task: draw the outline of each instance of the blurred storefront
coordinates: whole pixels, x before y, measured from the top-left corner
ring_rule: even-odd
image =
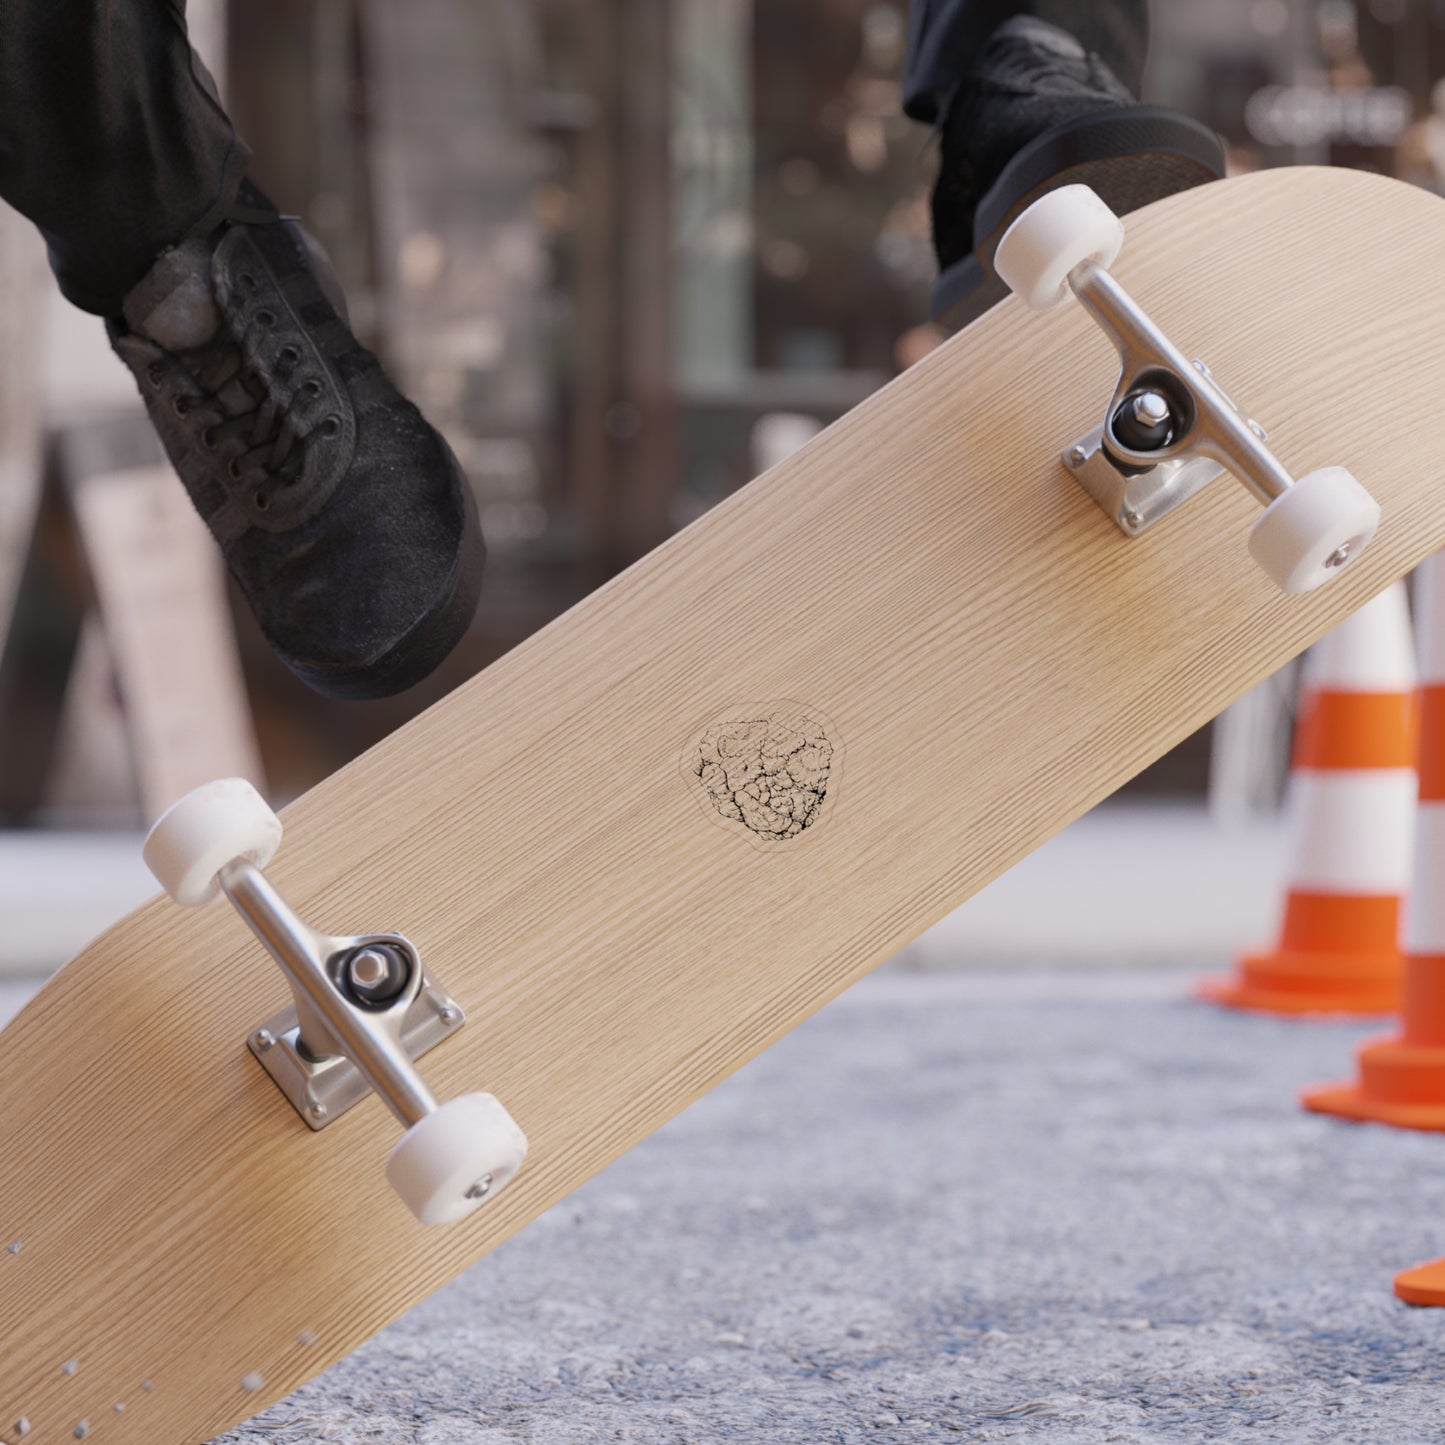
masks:
[[[300,790],[505,651],[885,381],[932,342],[925,324],[932,263],[927,207],[937,148],[898,111],[906,0],[380,0],[253,0],[229,7],[224,75],[230,107],[253,146],[257,179],[307,221],[333,255],[351,298],[353,323],[449,436],[477,492],[492,558],[480,616],[466,643],[436,678],[402,699],[367,705],[324,703],[279,667],[239,606],[237,623],[265,766],[280,797]],[[1222,131],[1235,168],[1310,162],[1371,167],[1441,190],[1445,179],[1445,0],[1156,0],[1147,96],[1189,111]],[[1148,774],[1141,787],[1179,793],[1203,791],[1210,749],[1201,734]]]

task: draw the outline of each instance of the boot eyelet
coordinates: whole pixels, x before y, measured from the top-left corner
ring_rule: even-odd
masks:
[[[334,415],[328,415],[321,423],[319,429],[323,437],[333,438],[339,435],[342,429],[341,419]]]
[[[254,494],[253,500],[255,508],[259,511],[266,511],[269,506],[269,500],[264,493],[259,491]]]
[[[248,271],[241,271],[238,275],[238,282],[243,289],[248,290],[254,290],[256,286],[256,279],[254,275]]]
[[[147,375],[150,382],[154,387],[158,388],[162,385],[163,379],[163,371],[159,364],[153,363],[147,367]]]
[[[322,383],[314,377],[304,382],[300,389],[303,394],[309,398],[314,398],[318,397],[322,394],[323,388]]]
[[[204,449],[208,451],[214,451],[216,448],[216,439],[213,427],[207,427],[200,433],[200,440]]]
[[[289,368],[294,366],[301,360],[301,354],[298,348],[289,344],[282,348],[277,357],[279,363]]]
[[[240,472],[235,458],[232,458],[227,465],[227,474],[230,480],[235,481],[240,481]]]
[[[277,319],[275,313],[266,307],[256,310],[255,317],[256,322],[262,327],[269,328],[275,325]]]
[[[183,396],[176,396],[172,402],[172,408],[176,416],[184,418],[189,413],[190,407],[188,400]]]

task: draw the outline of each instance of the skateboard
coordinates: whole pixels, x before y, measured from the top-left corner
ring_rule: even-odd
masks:
[[[1018,220],[999,251],[1012,296],[803,448],[276,817],[243,785],[221,782],[188,795],[156,824],[146,854],[167,890],[89,945],[0,1036],[0,1441],[203,1442],[283,1397],[482,1256],[747,1061],[1445,542],[1433,417],[1445,392],[1445,204],[1429,194],[1365,173],[1304,169],[1248,174],[1169,198],[1119,224],[1089,192],[1055,191]],[[1119,907],[1129,904],[1129,859],[1119,859]]]

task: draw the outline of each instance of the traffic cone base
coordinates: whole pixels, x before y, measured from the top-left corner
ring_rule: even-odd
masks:
[[[1397,1297],[1408,1304],[1423,1306],[1445,1306],[1445,1258],[1403,1271],[1396,1276],[1394,1282],[1394,1291]]]
[[[1403,962],[1398,951],[1342,955],[1282,951],[1251,955],[1241,959],[1236,975],[1205,979],[1197,986],[1197,996],[1206,1001],[1233,1008],[1299,1016],[1313,1015],[1373,1016],[1391,1014],[1398,1008]]]
[[[1445,1132],[1445,1047],[1410,1044],[1396,1037],[1367,1042],[1358,1052],[1359,1078],[1354,1081],[1309,1089],[1300,1096],[1305,1106],[1313,1111],[1364,1122],[1375,1122],[1417,1130]]]

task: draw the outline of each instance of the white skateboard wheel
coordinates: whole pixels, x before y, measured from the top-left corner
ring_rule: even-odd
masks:
[[[393,1188],[423,1225],[445,1224],[460,1219],[500,1192],[520,1168],[527,1151],[527,1138],[500,1102],[491,1094],[472,1093],[449,1100],[408,1130],[389,1156],[386,1174]]]
[[[143,859],[159,883],[179,904],[190,907],[204,904],[218,892],[217,873],[228,863],[243,857],[262,867],[274,856],[282,837],[282,822],[248,781],[236,777],[200,785],[171,806],[153,825],[143,845]]]
[[[1046,309],[1061,302],[1068,294],[1067,279],[1072,269],[1090,260],[1106,267],[1116,258],[1125,236],[1121,221],[1089,186],[1074,184],[1049,191],[1032,204],[1013,221],[997,244],[994,260],[995,271],[1030,308]]]
[[[1286,594],[1304,593],[1329,580],[1357,557],[1372,538],[1380,522],[1380,507],[1362,485],[1343,467],[1325,467],[1309,473],[1267,506],[1250,533],[1248,547],[1256,562]]]

